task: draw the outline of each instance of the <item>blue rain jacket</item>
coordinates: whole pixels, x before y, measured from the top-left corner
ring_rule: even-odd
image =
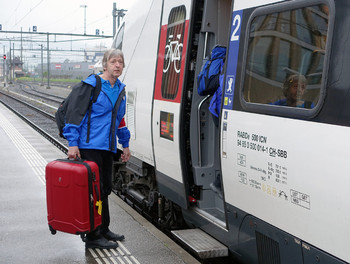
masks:
[[[102,84],[100,93],[95,103],[92,104],[90,127],[90,133],[89,140],[87,141],[88,114],[87,110],[92,97],[92,93],[93,89],[96,85],[96,79],[93,74],[83,81],[87,85],[83,85],[79,90],[72,90],[70,96],[72,96],[71,100],[76,106],[71,110],[66,112],[66,123],[63,129],[63,135],[68,140],[69,146],[78,146],[79,149],[94,149],[111,151],[116,153],[117,149],[116,144],[116,139],[118,136],[118,141],[124,148],[129,147],[130,133],[125,124],[124,118],[126,105],[125,90],[125,85],[118,80],[117,81],[117,86],[119,87],[118,98],[117,102],[114,107]]]

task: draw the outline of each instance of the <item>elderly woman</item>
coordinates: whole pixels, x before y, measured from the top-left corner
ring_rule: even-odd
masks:
[[[311,102],[302,100],[302,97],[304,93],[306,86],[306,78],[302,75],[296,75],[296,74],[288,77],[285,81],[283,85],[283,93],[285,97],[284,99],[281,99],[271,104],[276,105],[293,107],[308,108],[313,108],[314,104]]]
[[[66,117],[66,121],[63,131],[63,135],[68,141],[69,146],[68,157],[73,158],[80,157],[84,159],[96,162],[99,167],[101,186],[102,214],[102,223],[101,227],[87,235],[86,244],[86,248],[115,248],[119,245],[115,241],[123,240],[124,236],[113,233],[109,229],[110,219],[108,201],[108,197],[112,190],[112,173],[113,157],[117,150],[116,137],[123,148],[122,160],[127,161],[130,157],[129,145],[130,133],[125,124],[124,118],[126,105],[125,92],[125,86],[118,78],[122,73],[124,66],[124,57],[122,51],[115,49],[110,49],[105,52],[102,63],[104,72],[100,76],[91,75],[83,81],[84,85],[77,91],[73,90],[70,96],[71,98],[70,102],[76,107],[67,108]],[[85,110],[97,81],[101,81],[101,91],[98,96],[96,101],[92,104],[90,116]]]

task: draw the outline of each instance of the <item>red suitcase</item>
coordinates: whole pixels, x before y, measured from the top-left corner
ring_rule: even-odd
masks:
[[[62,159],[58,159],[47,164],[46,169],[46,186],[48,222],[51,233],[55,234],[57,230],[74,234],[80,234],[83,240],[85,234],[90,232],[97,228],[101,223],[101,213],[102,205],[100,199],[100,182],[98,166],[95,162],[89,161]]]

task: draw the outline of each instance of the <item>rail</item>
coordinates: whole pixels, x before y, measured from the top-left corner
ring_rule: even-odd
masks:
[[[4,102],[0,99],[0,103],[1,103],[13,112],[37,131],[47,139],[59,149],[64,153],[67,154],[68,150],[68,148],[63,144],[54,138],[42,129],[36,125],[24,116],[9,105]]]

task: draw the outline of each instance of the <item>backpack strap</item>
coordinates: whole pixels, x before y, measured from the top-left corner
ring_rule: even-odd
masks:
[[[96,82],[96,87],[94,89],[93,94],[92,103],[95,103],[98,97],[101,90],[101,79],[99,75],[95,74]]]
[[[96,82],[96,87],[93,87],[92,96],[92,98],[89,103],[88,114],[87,132],[87,138],[86,143],[89,143],[90,133],[91,114],[92,110],[92,104],[95,103],[98,97],[101,90],[101,80],[100,76],[95,74]]]

